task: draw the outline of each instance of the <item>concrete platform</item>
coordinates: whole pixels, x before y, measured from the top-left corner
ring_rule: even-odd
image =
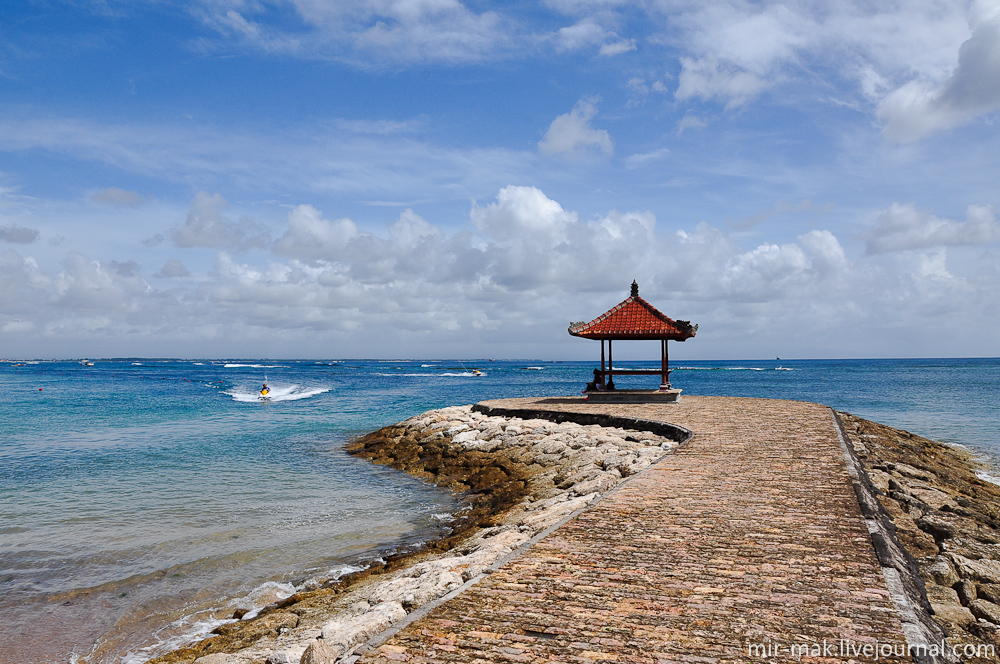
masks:
[[[593,391],[586,394],[588,401],[592,403],[631,403],[635,404],[646,403],[674,403],[680,400],[681,389],[661,390],[643,390],[625,389],[623,390]]]

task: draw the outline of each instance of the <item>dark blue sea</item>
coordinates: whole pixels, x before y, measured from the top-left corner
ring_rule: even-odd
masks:
[[[456,504],[451,495],[401,474],[346,456],[342,445],[352,437],[433,408],[505,397],[579,394],[595,362],[457,360],[202,360],[96,359],[90,367],[75,361],[1,362],[5,397],[0,403],[0,633],[0,664],[31,662],[140,662],[208,631],[235,610],[260,607],[310,583],[354,569],[387,552],[416,547],[445,528]],[[974,359],[683,361],[675,363],[671,381],[686,394],[744,396],[815,401],[938,440],[966,447],[995,466],[1000,462],[1000,358]],[[654,377],[621,377],[618,387],[653,387]],[[269,402],[257,399],[265,379],[272,389]],[[623,362],[622,367],[657,366],[653,363]]]

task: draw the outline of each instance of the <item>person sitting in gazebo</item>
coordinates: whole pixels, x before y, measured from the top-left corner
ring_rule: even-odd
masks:
[[[593,369],[594,380],[587,383],[584,392],[599,391],[605,391],[607,388],[605,384],[603,375],[600,369]]]

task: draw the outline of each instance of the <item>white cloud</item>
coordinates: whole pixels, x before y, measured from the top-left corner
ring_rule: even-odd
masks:
[[[708,126],[708,122],[701,117],[688,113],[677,123],[677,134],[680,135],[687,129],[701,129]]]
[[[605,130],[593,128],[590,123],[597,113],[595,102],[589,99],[583,99],[577,103],[569,113],[558,116],[551,124],[539,144],[539,150],[546,155],[562,155],[574,158],[588,154],[599,153],[609,157],[613,152],[613,142],[609,133]]]
[[[622,54],[637,49],[635,38],[631,39],[624,39],[617,41],[603,44],[599,51],[599,55],[608,57]]]
[[[924,79],[915,79],[891,92],[878,104],[877,115],[884,123],[885,134],[892,140],[903,141],[916,140],[938,130],[947,129],[1000,109],[1000,6],[994,6],[992,13],[980,18],[973,24],[971,36],[959,48],[957,66],[943,82]],[[980,1],[981,8],[987,4]]]
[[[658,148],[658,149],[643,153],[635,154],[631,155],[625,159],[626,167],[631,170],[645,166],[653,162],[659,161],[669,156],[670,152],[669,148]]]
[[[315,58],[344,59],[364,68],[380,62],[409,64],[440,61],[451,62],[475,61],[509,48],[509,42],[517,36],[516,28],[509,25],[502,15],[490,10],[476,13],[455,0],[349,0],[334,2],[317,2],[313,0],[293,0],[286,4],[206,2],[194,11],[204,23],[226,37],[258,50]],[[294,11],[295,17],[289,21],[286,10]],[[203,42],[198,45],[203,48],[210,46]]]
[[[184,344],[202,354],[225,354],[230,339],[294,355],[394,355],[404,348],[417,355],[473,354],[509,344],[511,354],[537,352],[538,339],[563,344],[566,322],[598,314],[625,297],[632,278],[639,280],[642,294],[669,315],[701,323],[696,353],[750,353],[774,343],[814,356],[842,352],[851,332],[864,325],[874,341],[918,323],[927,312],[956,317],[969,327],[996,319],[995,307],[982,306],[1000,280],[995,259],[972,279],[954,273],[942,248],[851,259],[833,232],[816,229],[787,242],[757,241],[745,247],[739,237],[703,222],[693,229],[661,236],[651,212],[613,210],[586,220],[533,186],[506,186],[491,200],[471,205],[468,228],[450,232],[407,209],[379,235],[344,218],[331,220],[309,204],[294,207],[271,256],[241,259],[224,250],[216,254],[212,268],[192,275],[178,254],[163,263],[152,285],[142,278],[142,266],[130,261],[97,260],[71,251],[57,270],[45,271],[34,259],[10,250],[0,254],[0,302],[6,315],[32,322],[33,331],[10,328],[4,342],[23,345],[40,338],[52,347],[114,338],[119,352],[151,352],[165,343]],[[996,228],[991,209],[971,208],[969,215]],[[974,236],[970,226],[950,231],[950,238]],[[201,208],[221,206],[219,198],[205,194]]]
[[[348,196],[371,200],[422,200],[449,197],[460,201],[504,185],[510,174],[529,171],[538,157],[532,152],[496,147],[473,148],[447,147],[400,135],[417,130],[420,120],[406,121],[402,126],[378,122],[348,123],[347,127],[339,121],[266,132],[236,124],[228,127],[184,124],[114,124],[66,118],[7,117],[0,125],[0,151],[38,150],[182,186],[195,182],[225,182],[229,188],[250,192],[255,196]]]
[[[605,39],[606,31],[594,18],[587,18],[571,26],[567,26],[559,29],[556,34],[557,49],[565,51],[571,51],[598,44]]]
[[[542,192],[535,187],[509,186],[502,189],[497,195],[496,201],[484,207],[474,205],[470,214],[472,223],[490,237],[502,240],[518,238],[527,238],[548,248],[564,240],[567,226],[576,221],[576,215],[565,211],[559,203],[550,199]]]
[[[124,190],[116,187],[110,187],[99,190],[90,196],[90,201],[106,205],[118,207],[137,207],[145,203],[145,199],[142,195],[135,191]]]
[[[62,309],[76,311],[93,311],[102,316],[138,309],[146,303],[144,297],[153,291],[141,276],[139,266],[133,262],[122,263],[114,261],[104,263],[90,259],[77,252],[70,252],[63,261],[63,269],[53,280],[52,303]]]
[[[682,70],[678,78],[679,82],[674,98],[682,101],[692,98],[699,98],[707,100],[718,99],[726,100],[726,108],[733,108],[744,104],[756,97],[767,85],[765,81],[755,74],[721,62],[715,57],[696,59],[681,57]]]
[[[1000,223],[992,206],[969,205],[964,223],[940,218],[931,212],[919,209],[912,203],[905,205],[894,203],[880,214],[876,226],[868,233],[867,252],[873,254],[905,250],[913,250],[952,246],[990,244],[1000,242]]]
[[[249,218],[243,218],[235,222],[224,217],[221,212],[228,204],[220,194],[211,195],[205,192],[199,192],[193,201],[184,224],[174,229],[169,236],[176,246],[186,248],[192,247],[246,249],[267,247],[270,243],[270,236],[261,224]]]
[[[347,218],[329,221],[322,218],[320,211],[308,205],[299,205],[288,214],[288,231],[275,243],[274,250],[277,254],[309,262],[322,261],[335,262],[348,256],[347,248],[351,240],[358,236],[359,232],[355,223]]]

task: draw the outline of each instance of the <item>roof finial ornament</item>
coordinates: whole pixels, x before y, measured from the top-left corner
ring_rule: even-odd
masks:
[[[637,283],[634,279],[631,285],[631,297],[638,297],[638,285]]]

